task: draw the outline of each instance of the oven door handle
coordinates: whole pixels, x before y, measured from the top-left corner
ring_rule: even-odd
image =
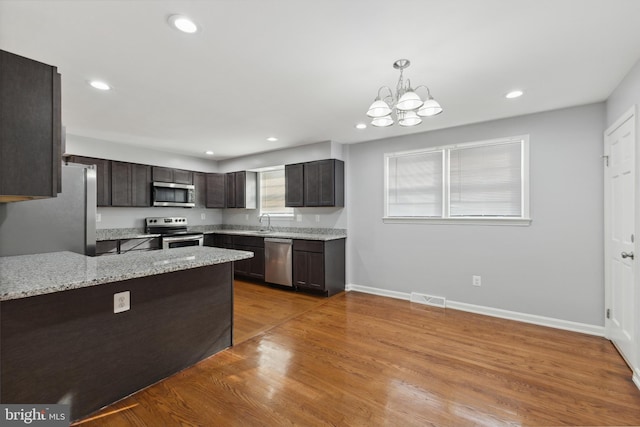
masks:
[[[162,238],[163,242],[170,242],[168,243],[179,241],[186,241],[199,240],[203,239],[203,235],[194,235],[192,236],[184,236],[168,237],[164,237]]]

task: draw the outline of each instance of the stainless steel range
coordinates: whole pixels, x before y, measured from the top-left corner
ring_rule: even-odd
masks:
[[[190,246],[203,246],[204,237],[202,232],[188,232],[187,219],[183,217],[150,217],[145,219],[146,228],[146,232],[152,234],[161,234],[162,249],[167,249]]]

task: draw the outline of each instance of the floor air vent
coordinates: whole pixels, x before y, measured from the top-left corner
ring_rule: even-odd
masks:
[[[446,298],[442,297],[423,294],[412,292],[410,297],[410,301],[412,302],[439,307],[446,308]]]

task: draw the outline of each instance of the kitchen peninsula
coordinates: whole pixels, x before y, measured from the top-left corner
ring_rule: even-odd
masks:
[[[70,252],[61,252],[0,258],[0,325],[1,403],[70,403],[71,419],[77,419],[183,369],[232,345],[233,299],[233,262],[253,257],[251,252],[204,247],[187,247],[168,250],[148,251],[109,257],[88,257]]]

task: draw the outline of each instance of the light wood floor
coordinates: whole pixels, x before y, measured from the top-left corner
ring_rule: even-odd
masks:
[[[631,373],[611,344],[601,338],[353,292],[323,299],[237,281],[235,297],[236,317],[235,346],[159,383],[106,408],[80,426],[273,426],[290,425],[385,426],[640,425],[640,392],[630,380]]]

